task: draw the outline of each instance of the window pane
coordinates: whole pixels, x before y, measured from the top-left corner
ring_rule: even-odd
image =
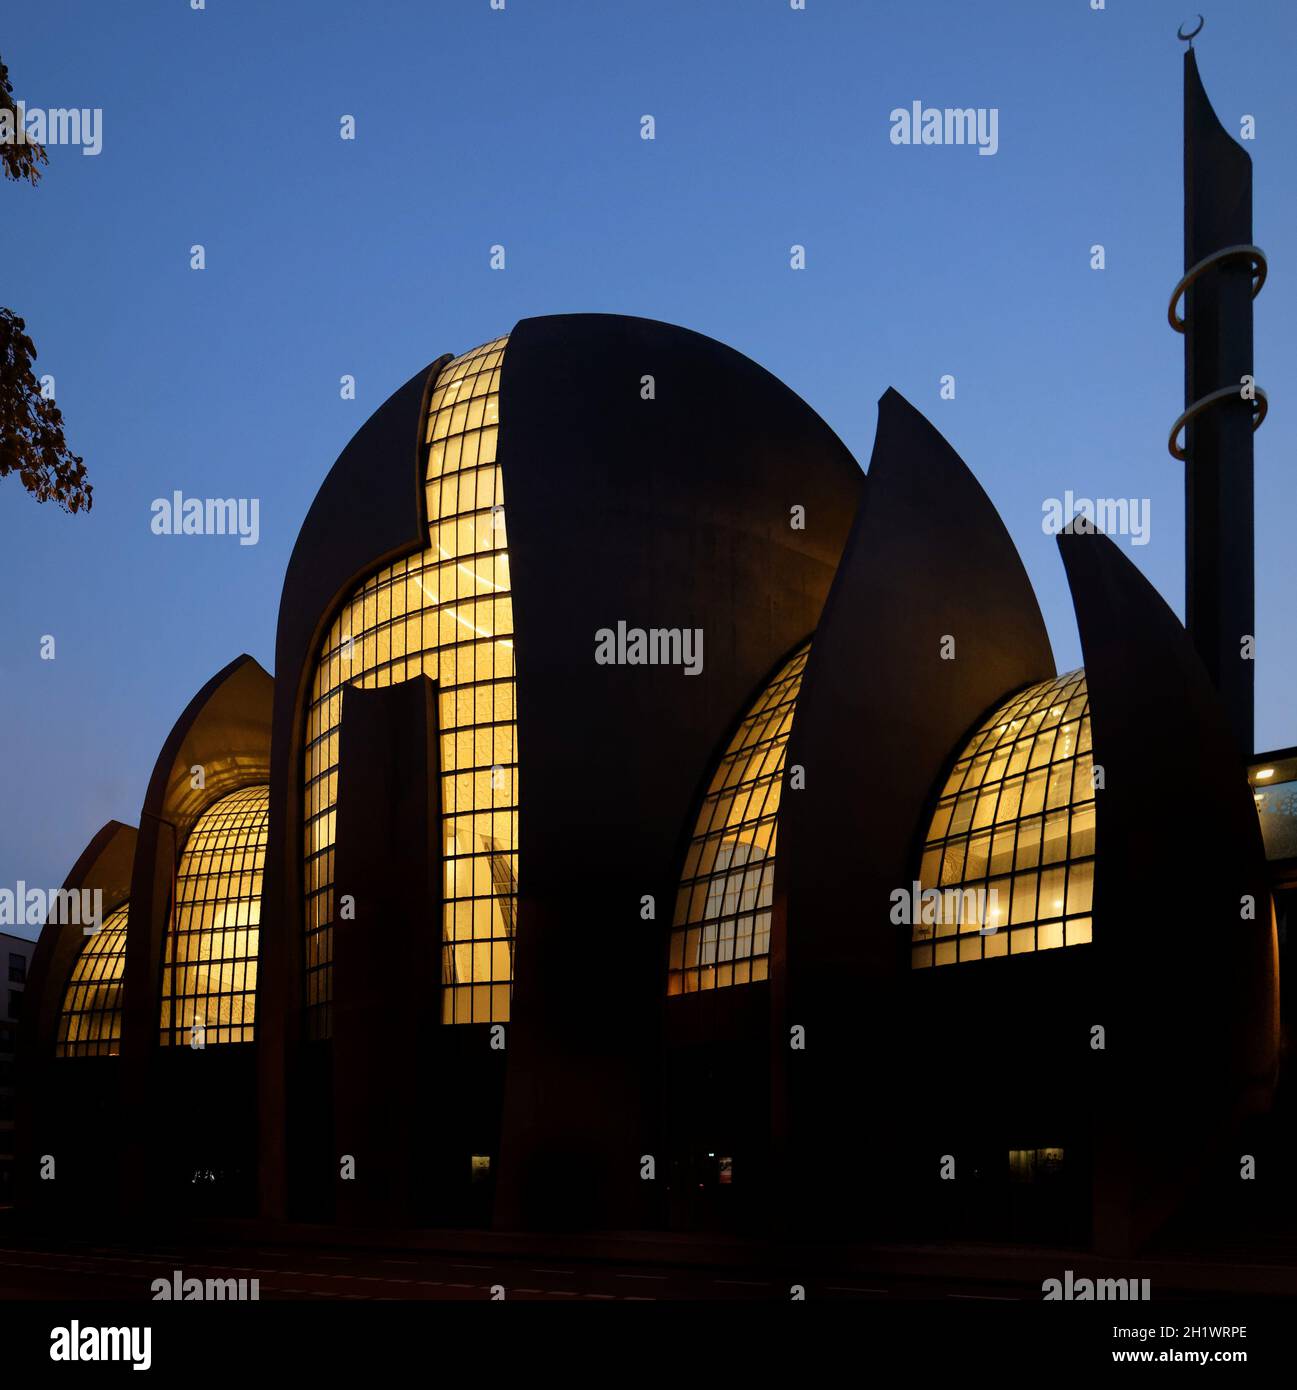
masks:
[[[1030,688],[1007,700],[966,741],[943,784],[945,797],[934,814],[924,842],[921,882],[928,887],[939,864],[943,901],[953,900],[956,889],[976,889],[994,874],[988,887],[998,893],[998,911],[987,902],[987,924],[1011,928],[980,938],[980,944],[943,948],[942,939],[955,936],[955,927],[942,922],[913,924],[914,968],[1088,943],[1094,872],[1095,804],[1092,786],[1091,728],[1084,674],[1076,671]]]
[[[765,960],[769,949],[769,913],[754,910],[772,903],[777,817],[782,791],[787,738],[810,645],[797,652],[756,698],[717,767],[698,813],[673,914],[668,993],[687,992],[691,986],[680,987],[682,973],[691,963],[688,943],[701,927],[704,942],[712,942],[707,963],[718,962],[723,966],[697,980],[697,989],[733,987],[766,978]],[[945,872],[941,850],[924,857],[920,870],[922,881],[932,887]],[[939,817],[943,824],[949,819],[949,805]],[[683,961],[679,964],[679,943],[684,941]]]
[[[516,908],[516,739],[511,598],[502,484],[496,460],[500,363],[507,340],[499,338],[446,364],[435,381],[428,409],[425,501],[429,525],[428,548],[383,570],[347,599],[324,640],[314,676],[307,719],[305,840],[308,1028],[312,1037],[329,1036],[332,899],[332,819],[337,798],[337,762],[341,693],[346,684],[381,689],[423,672],[439,682],[446,894],[441,922],[441,939],[473,948],[454,955],[455,972],[443,974],[443,1022],[508,1021]]]
[[[83,945],[69,975],[60,1016],[56,1052],[58,1057],[118,1055],[119,1051],[122,1009],[122,985],[130,904],[123,903],[106,915],[98,931],[84,937]]]

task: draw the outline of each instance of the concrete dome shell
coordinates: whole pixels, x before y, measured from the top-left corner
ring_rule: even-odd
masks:
[[[244,654],[220,670],[194,695],[171,729],[154,765],[143,804],[131,878],[131,907],[123,988],[122,1069],[122,1110],[128,1120],[119,1156],[126,1211],[137,1210],[149,1202],[156,1173],[165,1153],[168,1115],[154,1104],[153,1087],[157,1082],[159,995],[165,939],[171,912],[177,858],[194,823],[210,803],[241,787],[268,781],[273,679],[253,658]],[[193,776],[195,766],[204,769],[201,780]]]
[[[74,1074],[70,1079],[65,1061],[54,1057],[66,982],[87,940],[79,924],[47,923],[40,935],[28,973],[19,1047],[22,1060],[17,1108],[16,1163],[16,1197],[21,1204],[54,1220],[78,1220],[83,1199],[92,1208],[100,1144],[112,1148],[117,1130],[120,1069],[116,1059],[91,1059],[87,1065],[73,1064]],[[135,827],[111,820],[94,835],[65,879],[64,889],[100,891],[106,914],[128,899],[137,835]],[[40,1155],[57,1150],[69,1157],[57,1183],[40,1181]],[[93,1116],[95,1144],[86,1142],[83,1126]],[[79,1141],[63,1147],[59,1141],[65,1133]]]
[[[21,1024],[25,1054],[34,1059],[52,1057],[64,986],[86,940],[78,924],[46,923],[41,932],[28,974],[26,994],[32,1002]],[[135,827],[111,820],[96,833],[71,869],[63,886],[68,889],[100,891],[105,913],[129,898],[131,874],[137,836]]]
[[[520,906],[512,1056],[505,1098],[506,1159],[498,1220],[524,1220],[537,1202],[552,1208],[554,1183],[575,1224],[585,1223],[601,1189],[620,1220],[642,1222],[650,1196],[617,1152],[615,1134],[642,1132],[661,1077],[643,1074],[644,1040],[660,1030],[663,941],[655,931],[608,932],[606,911],[634,881],[666,911],[674,896],[688,820],[737,712],[774,665],[815,629],[863,488],[859,467],[834,433],[795,394],[747,358],[697,333],[644,320],[578,315],[523,321],[513,332],[503,368],[501,442],[513,577],[523,798],[520,822]],[[593,634],[621,622],[640,628],[694,629],[706,634],[706,660],[697,677],[670,666],[594,665]],[[588,1187],[565,1160],[570,1134],[605,1112]],[[581,825],[581,892],[573,893],[573,825]],[[589,815],[591,793],[603,785],[599,815]],[[793,529],[793,507],[805,508],[806,529]],[[655,399],[641,397],[644,377],[654,379]],[[564,728],[581,731],[581,739],[553,737]]]
[[[734,711],[774,662],[814,629],[864,484],[859,466],[826,424],[788,388],[743,355],[695,332],[649,320],[594,314],[525,319],[511,330],[504,359],[497,461],[503,476],[513,588],[521,777],[528,790],[520,814],[518,947],[511,1035],[526,1037],[531,1016],[549,1041],[512,1051],[514,1072],[552,1065],[553,1019],[571,1017],[573,994],[595,997],[570,906],[558,906],[573,865],[564,825],[586,824],[586,865],[612,865],[651,884],[664,904],[674,889],[680,829]],[[357,432],[328,476],[299,536],[284,585],[277,643],[271,830],[263,914],[262,992],[275,1002],[259,1014],[266,1129],[284,1104],[290,1042],[300,1035],[300,791],[301,712],[315,644],[340,599],[364,576],[425,544],[422,423],[442,359],[413,377]],[[705,630],[706,662],[697,678],[668,667],[596,666],[595,632],[617,624]],[[645,999],[617,1012],[624,1044],[608,1045],[606,1059],[642,1051],[644,1027],[656,1028],[656,941],[639,934],[619,939],[603,970],[646,983]],[[535,1076],[510,1089],[505,1128],[539,1149],[558,1112],[528,1124],[520,1107]],[[585,816],[582,788],[606,778],[612,749],[618,791],[597,819]],[[665,761],[639,733],[649,713],[677,754]],[[266,1162],[275,1169],[284,1161],[272,1138]],[[567,930],[555,934],[553,912],[567,916]],[[794,522],[794,507],[805,508],[805,527]],[[562,731],[582,728],[579,743]],[[504,1191],[505,1204],[526,1198]]]

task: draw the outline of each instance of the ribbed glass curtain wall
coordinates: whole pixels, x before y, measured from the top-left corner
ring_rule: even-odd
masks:
[[[59,1019],[55,1054],[60,1057],[80,1057],[119,1055],[122,1025],[122,990],[130,903],[124,902],[109,913],[96,933],[87,936],[69,975]]]
[[[200,815],[185,842],[177,868],[174,911],[164,950],[160,1011],[160,1040],[163,1045],[206,1046],[254,1041],[260,907],[269,816],[269,787],[257,784],[219,798]]]
[[[507,340],[501,337],[444,366],[431,395],[426,427],[428,548],[373,575],[343,604],[322,645],[307,712],[305,768],[306,1003],[309,1035],[323,1038],[331,1033],[335,841],[341,699],[344,686],[388,687],[424,674],[437,683],[443,820],[444,889],[441,1017],[445,1023],[496,1022],[509,1019],[515,931],[518,799],[512,604],[502,484],[496,460],[501,366]]]
[[[669,947],[668,994],[676,994],[749,983],[767,978],[778,812],[783,784],[787,742],[809,649],[808,643],[782,667],[748,712],[721,759],[702,804],[687,853],[677,898]]]
[[[1088,695],[1083,670],[1032,686],[1004,703],[969,739],[946,780],[925,839],[920,874],[922,890],[941,889],[942,902],[929,910],[933,920],[912,923],[912,963],[915,968],[1011,955],[1090,942],[1094,874],[1095,798]]]

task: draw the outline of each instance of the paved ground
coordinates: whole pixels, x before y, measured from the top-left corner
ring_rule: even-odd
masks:
[[[298,1377],[338,1384],[340,1356],[360,1356],[363,1374],[372,1372],[376,1346],[387,1361],[415,1364],[427,1354],[431,1311],[417,1311],[420,1302],[482,1303],[487,1328],[496,1325],[487,1305],[501,1288],[506,1301],[553,1304],[725,1302],[768,1306],[759,1327],[770,1336],[738,1337],[759,1359],[753,1371],[771,1373],[766,1358],[780,1339],[795,1350],[808,1344],[788,1332],[770,1304],[790,1302],[792,1284],[801,1283],[809,1302],[854,1304],[843,1318],[818,1319],[815,1345],[823,1365],[835,1361],[820,1338],[835,1326],[846,1340],[838,1359],[861,1352],[906,1363],[1033,1371],[1109,1367],[1116,1353],[1245,1352],[1251,1365],[1291,1364],[1291,1302],[1272,1297],[1293,1267],[1130,1262],[1127,1273],[1152,1278],[1154,1302],[1044,1304],[1040,1271],[1086,1270],[1089,1257],[1079,1253],[959,1246],[897,1247],[862,1250],[851,1274],[813,1268],[823,1256],[756,1251],[725,1251],[709,1264],[686,1263],[682,1249],[632,1233],[561,1256],[517,1249],[518,1238],[483,1232],[444,1233],[455,1249],[336,1245],[325,1239],[248,1239],[246,1233],[204,1232],[200,1238],[61,1241],[0,1228],[0,1337],[6,1348],[6,1369],[48,1373],[52,1337],[74,1317],[83,1328],[100,1322],[150,1329],[152,1369],[171,1383],[199,1384],[203,1375],[222,1385],[289,1345]],[[152,1284],[180,1270],[184,1278],[259,1280],[259,1302],[280,1304],[273,1318],[241,1303],[213,1321],[210,1305],[153,1302]],[[586,1354],[602,1334],[613,1357],[630,1355],[642,1368],[678,1339],[673,1322],[661,1323],[580,1319]],[[492,1341],[492,1358],[517,1356],[524,1373],[542,1361],[536,1335],[554,1337],[553,1356],[569,1356],[572,1323],[545,1315],[522,1336],[504,1332]],[[1151,1329],[1157,1341],[1136,1340],[1136,1329]],[[1244,1326],[1242,1341],[1218,1329]],[[788,1310],[794,1335],[804,1314]],[[333,1314],[339,1303],[351,1303],[352,1314]]]
[[[26,1233],[13,1219],[12,1209],[0,1209],[0,1300],[152,1299],[152,1282],[180,1269],[183,1278],[258,1279],[261,1300],[490,1300],[502,1288],[507,1299],[561,1301],[790,1301],[795,1284],[816,1301],[1040,1302],[1043,1280],[1074,1270],[1076,1277],[1149,1278],[1154,1299],[1297,1299],[1297,1250],[1218,1250],[1208,1254],[1168,1253],[1127,1260],[1104,1260],[1078,1250],[962,1244],[902,1245],[792,1250],[717,1238],[710,1241],[651,1231],[553,1237],[477,1231],[415,1232],[407,1241],[393,1242],[390,1233],[356,1232],[342,1242],[327,1227],[260,1228],[253,1222],[196,1225],[169,1233],[104,1235],[84,1240]]]
[[[155,1243],[139,1248],[90,1244],[39,1244],[17,1237],[0,1245],[0,1299],[152,1299],[151,1282],[179,1268],[184,1277],[259,1279],[260,1299],[409,1300],[487,1300],[502,1285],[507,1299],[558,1301],[744,1300],[788,1300],[793,1279],[744,1270],[455,1253],[371,1251],[266,1244],[246,1247],[229,1245],[177,1246]],[[840,1275],[801,1278],[808,1298],[819,1300],[926,1298],[1009,1301],[1040,1298],[1039,1286],[903,1277],[857,1279]]]

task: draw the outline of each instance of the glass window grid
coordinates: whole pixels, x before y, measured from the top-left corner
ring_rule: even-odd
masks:
[[[219,799],[200,815],[186,840],[177,869],[174,910],[165,941],[160,998],[160,1041],[163,1046],[193,1044],[200,1023],[203,1047],[254,1041],[260,905],[268,829],[269,789],[266,785],[246,787]]]
[[[723,755],[702,804],[686,857],[677,897],[669,946],[668,995],[746,984],[767,978],[778,812],[783,782],[787,742],[810,644],[806,644],[784,665],[754,703]]]
[[[1088,943],[1092,938],[1095,813],[1091,726],[1084,670],[1077,670],[1024,690],[996,710],[969,740],[946,780],[926,836],[920,873],[921,888],[983,891],[998,890],[998,916],[987,915],[997,930],[983,935],[981,921],[915,923],[912,930],[912,967],[919,968]],[[1039,810],[1027,796],[1028,782],[1034,779],[1039,790]],[[974,841],[978,842],[975,872],[967,872]]]
[[[122,1024],[122,990],[130,903],[124,901],[107,915],[98,932],[87,936],[69,975],[59,1020],[56,1044],[56,1057],[119,1056]]]
[[[438,683],[444,863],[442,1022],[500,1022],[509,1020],[516,913],[518,791],[511,590],[501,475],[496,462],[501,364],[507,339],[502,337],[450,362],[440,373],[430,398],[425,441],[428,448],[425,484],[429,547],[373,575],[344,604],[322,644],[307,712],[304,825],[307,1033],[319,1039],[331,1033],[333,886],[341,696],[345,684],[380,689],[425,674]]]

